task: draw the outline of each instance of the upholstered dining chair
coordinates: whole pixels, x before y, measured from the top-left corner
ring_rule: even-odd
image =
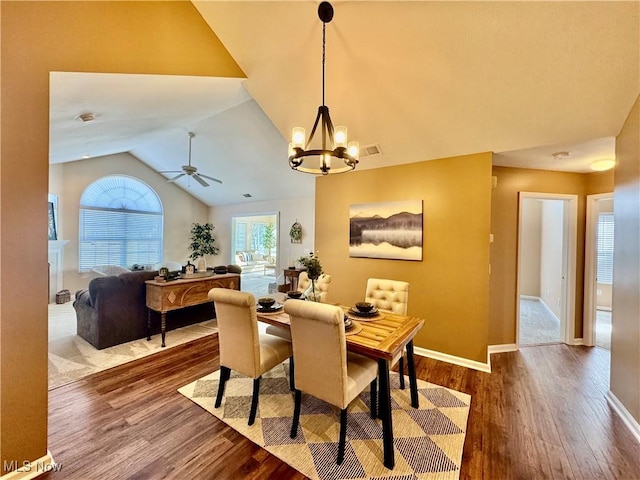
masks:
[[[344,458],[345,450],[347,422],[347,407],[369,384],[371,388],[371,416],[375,418],[378,365],[376,361],[351,352],[347,352],[344,325],[344,313],[340,307],[321,303],[298,300],[288,300],[284,306],[285,312],[289,314],[295,367],[295,400],[294,413],[291,430],[291,438],[297,437],[302,398],[302,392],[306,393],[337,407],[341,410],[340,417],[340,432],[337,459],[337,464],[341,464]]]
[[[369,278],[367,282],[365,296],[365,301],[372,303],[378,310],[385,310],[402,315],[406,315],[407,313],[409,286],[408,282],[387,279]],[[392,367],[397,363],[399,364],[400,380],[400,388],[405,389],[404,372],[404,355],[401,353],[398,357],[393,359],[390,366]]]
[[[321,274],[315,282],[315,290],[318,297],[318,301],[322,303],[327,303],[328,292],[331,281],[331,275],[325,274]],[[311,281],[306,271],[302,271],[299,275],[298,280],[298,291],[305,293],[311,285]]]
[[[224,393],[226,383],[230,377],[231,369],[253,379],[253,392],[248,424],[254,424],[258,404],[260,381],[262,375],[292,356],[292,346],[290,342],[276,336],[259,333],[257,324],[255,296],[250,293],[230,289],[214,288],[208,292],[208,298],[214,302],[219,332],[220,370],[220,380],[215,405],[215,409],[220,407]],[[293,376],[294,368],[293,359],[290,359],[290,388],[294,389]]]

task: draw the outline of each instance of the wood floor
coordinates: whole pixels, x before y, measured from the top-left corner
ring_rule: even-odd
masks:
[[[49,449],[62,470],[40,476],[46,479],[299,479],[305,477],[249,441],[178,393],[176,389],[218,368],[217,336],[209,336],[95,375],[49,392]],[[519,352],[492,355],[492,373],[488,374],[416,356],[418,378],[471,394],[472,400],[460,478],[493,480],[558,478],[573,479],[640,479],[640,446],[606,402],[605,395],[608,389],[608,352],[597,348],[550,345],[524,348]]]

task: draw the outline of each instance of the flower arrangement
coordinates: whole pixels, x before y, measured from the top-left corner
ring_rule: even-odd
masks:
[[[311,292],[306,293],[307,298],[317,302],[315,290],[315,282],[320,276],[324,272],[320,261],[318,257],[312,253],[307,256],[303,256],[298,259],[298,262],[306,269],[308,277],[311,281]]]

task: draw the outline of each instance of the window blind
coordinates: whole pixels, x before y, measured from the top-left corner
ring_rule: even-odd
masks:
[[[613,265],[614,243],[614,217],[612,213],[601,213],[598,218],[597,239],[597,270],[596,274],[598,283],[608,284],[612,284],[613,278]]]
[[[134,264],[150,265],[162,261],[163,255],[163,221],[162,206],[155,192],[147,185],[131,177],[121,176],[108,176],[96,181],[87,188],[81,198],[79,213],[79,271],[87,271],[98,265],[116,265],[130,268]]]

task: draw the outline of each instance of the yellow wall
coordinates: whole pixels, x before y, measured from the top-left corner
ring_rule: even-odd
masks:
[[[4,460],[33,461],[46,455],[47,445],[47,268],[46,201],[48,189],[49,71],[69,71],[245,77],[243,73],[190,2],[21,2],[1,1],[0,6],[0,80],[2,87],[0,161],[0,400],[0,474],[4,473]]]
[[[316,209],[315,246],[325,272],[332,275],[330,290],[331,300],[349,305],[364,298],[366,282],[368,277],[387,278],[408,281],[410,285],[408,313],[426,319],[425,326],[414,339],[416,346],[484,363],[487,359],[487,333],[491,175],[492,154],[485,153],[369,170],[359,170],[346,174],[318,178],[316,184]],[[423,261],[403,261],[349,257],[349,206],[353,204],[422,199],[424,216]]]
[[[579,195],[578,211],[575,306],[575,337],[582,337],[584,257],[584,244],[586,206],[586,194],[604,193],[612,191],[612,174],[608,172],[596,174],[584,174],[501,167],[493,167],[493,173],[498,179],[497,187],[493,189],[492,202],[491,225],[494,241],[491,245],[491,262],[492,272],[490,281],[489,322],[489,345],[516,344],[516,292],[517,270],[518,196],[519,192],[571,194]]]
[[[162,203],[164,216],[164,235],[163,252],[165,261],[173,261],[185,264],[191,252],[188,248],[190,231],[194,222],[204,223],[208,221],[209,207],[174,184],[166,182],[166,178],[127,153],[113,155],[61,164],[63,173],[61,190],[49,192],[59,195],[59,218],[64,221],[58,239],[70,241],[64,248],[64,287],[74,294],[78,289],[85,288],[92,277],[90,273],[78,273],[78,230],[80,197],[89,184],[105,176],[118,174],[131,176],[149,185],[158,195]]]
[[[615,235],[614,241],[613,324],[611,344],[611,391],[634,418],[640,424],[640,184],[640,95],[636,101],[617,139],[616,146],[616,158],[614,200]]]

